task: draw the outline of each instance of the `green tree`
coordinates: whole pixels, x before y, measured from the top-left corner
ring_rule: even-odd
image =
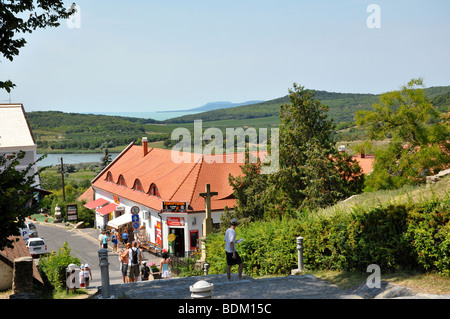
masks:
[[[397,188],[405,184],[415,184],[425,181],[425,177],[436,173],[450,164],[450,130],[443,117],[425,95],[423,88],[423,79],[411,79],[407,85],[402,86],[400,90],[386,93],[381,95],[379,103],[373,104],[373,111],[360,111],[356,113],[356,121],[358,125],[367,129],[370,139],[379,140],[390,138],[388,146],[375,152],[376,160],[374,166],[374,172],[367,178],[367,189],[369,190]]]
[[[295,214],[303,209],[313,209],[332,204],[339,200],[361,191],[364,178],[359,165],[347,154],[340,154],[337,149],[333,140],[334,126],[331,120],[327,118],[328,107],[322,104],[313,97],[315,93],[295,84],[293,88],[289,90],[291,103],[282,106],[280,112],[280,131],[279,168],[277,172],[266,176],[259,174],[260,166],[253,164],[246,164],[243,169],[244,176],[237,178],[230,178],[230,182],[233,187],[238,206],[236,210],[247,215],[253,213],[253,217],[269,219]]]
[[[25,38],[16,38],[16,33],[30,33],[38,28],[55,27],[60,26],[58,20],[68,18],[74,12],[69,12],[65,9],[63,1],[59,0],[40,0],[36,1],[30,0],[6,0],[0,2],[0,19],[1,23],[0,42],[0,51],[3,56],[12,62],[14,57],[19,55],[19,50],[25,46],[26,42]],[[16,85],[9,81],[0,81],[0,89],[5,89],[8,93]]]
[[[71,249],[66,241],[63,245],[58,251],[52,251],[48,256],[41,258],[39,265],[39,269],[41,274],[51,283],[52,287],[58,291],[63,290],[66,286],[66,268],[71,264],[76,264],[80,266],[80,259],[75,257],[71,256]]]
[[[25,170],[17,170],[16,168],[25,155],[25,151],[21,151],[9,158],[4,155],[0,155],[0,242],[0,250],[6,247],[13,247],[14,241],[8,237],[13,236],[17,236],[21,235],[19,229],[24,227],[25,218],[30,215],[34,214],[40,207],[40,202],[36,200],[34,190],[35,178],[42,169],[35,173],[32,173],[33,164],[28,165]]]

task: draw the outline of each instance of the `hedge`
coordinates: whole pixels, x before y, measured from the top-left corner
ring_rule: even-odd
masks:
[[[383,271],[392,271],[398,269],[405,269],[435,272],[450,276],[450,201],[448,197],[441,201],[436,199],[416,204],[395,204],[367,209],[360,207],[354,209],[352,213],[337,213],[330,216],[311,216],[298,219],[289,219],[255,222],[237,227],[237,237],[244,240],[236,247],[244,262],[244,272],[249,275],[256,276],[279,274],[289,274],[292,269],[297,268],[297,259],[296,238],[300,236],[304,237],[304,265],[309,270],[331,269],[336,270],[356,270],[365,271],[369,264],[378,264]],[[210,264],[210,273],[224,273],[226,269],[223,231],[209,235],[207,241],[207,260]]]

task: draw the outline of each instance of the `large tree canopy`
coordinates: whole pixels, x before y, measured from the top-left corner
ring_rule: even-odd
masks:
[[[7,237],[20,235],[19,228],[23,227],[26,217],[36,213],[39,208],[40,203],[36,200],[35,187],[34,189],[35,177],[40,172],[31,173],[33,164],[28,165],[25,170],[18,170],[17,167],[22,159],[25,155],[25,151],[21,151],[17,154],[10,156],[0,155],[0,250],[7,246],[12,248],[13,242]]]
[[[399,90],[386,93],[381,95],[379,103],[373,104],[373,110],[356,112],[356,118],[357,124],[367,129],[370,138],[378,140],[389,138],[388,146],[375,152],[376,159],[373,172],[367,180],[368,190],[385,189],[392,189],[400,187],[405,184],[415,184],[425,181],[426,176],[435,174],[450,165],[450,129],[444,115],[440,114],[425,95],[423,88],[423,80],[419,78],[411,80]]]
[[[22,37],[17,37],[17,33],[30,33],[38,28],[55,27],[60,25],[58,20],[68,18],[75,10],[66,10],[63,1],[59,0],[0,0],[0,51],[3,56],[12,62],[14,57],[19,55],[19,50],[25,46],[26,40]],[[4,89],[9,92],[15,85],[9,80],[5,81],[0,81],[0,89]]]
[[[246,218],[264,218],[269,219],[282,216],[296,214],[304,209],[314,209],[332,204],[341,199],[361,191],[363,184],[363,174],[358,164],[347,154],[339,153],[332,138],[334,127],[332,120],[327,118],[328,107],[322,104],[313,97],[315,93],[295,84],[293,89],[289,90],[290,104],[281,106],[280,115],[280,129],[279,168],[276,173],[265,175],[259,174],[260,163],[256,164],[247,164],[242,168],[243,175],[239,177],[230,177],[230,182],[234,189],[234,194],[237,200],[237,217]]]

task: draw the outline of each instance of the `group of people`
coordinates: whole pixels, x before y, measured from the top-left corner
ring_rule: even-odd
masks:
[[[139,279],[144,280],[149,280],[150,269],[147,265],[146,261],[142,261],[142,254],[137,242],[129,243],[127,233],[123,233],[122,239],[126,249],[122,249],[119,254],[120,266],[122,273],[124,283],[128,283],[137,282]],[[238,224],[237,218],[233,218],[230,223],[230,227],[225,234],[225,246],[227,266],[227,270],[226,271],[228,280],[231,280],[231,267],[234,265],[238,265],[238,278],[242,280],[243,262],[236,249],[237,244],[241,241],[236,241],[236,234],[235,229]],[[162,278],[170,278],[170,273],[169,268],[171,264],[171,261],[166,251],[163,251],[162,258],[160,262],[159,274],[160,272]],[[99,236],[100,244],[100,248],[107,249],[109,238],[106,232],[104,232]],[[113,252],[117,252],[118,237],[114,230],[111,236],[111,241],[113,245]],[[93,278],[91,274],[90,277],[84,277],[84,282],[89,282],[89,278]],[[80,276],[85,273],[86,272],[80,271]]]
[[[122,272],[123,280],[124,283],[130,283],[137,282],[139,279],[144,281],[149,279],[150,273],[150,268],[147,264],[147,262],[142,260],[142,253],[138,246],[137,242],[135,240],[132,244],[128,243],[126,245],[126,249],[122,249],[119,254],[120,268]],[[160,264],[159,273],[161,274],[161,278],[165,279],[170,277],[170,269],[171,261],[167,253],[164,250]]]
[[[89,287],[90,281],[92,278],[92,273],[90,268],[88,264],[81,264],[79,276],[80,286],[81,288],[85,288]]]
[[[102,249],[107,249],[108,247],[108,240],[109,242],[110,240],[113,245],[112,252],[118,252],[119,233],[113,229],[111,235],[105,231],[100,234],[99,237],[99,248]],[[124,232],[122,235],[122,241],[125,246],[128,242],[128,233]]]

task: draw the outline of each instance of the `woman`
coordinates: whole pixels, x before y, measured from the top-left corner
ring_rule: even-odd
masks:
[[[89,287],[89,283],[91,278],[92,278],[92,273],[90,268],[88,264],[85,264],[84,267],[84,273],[83,271],[84,276],[85,288]]]
[[[160,263],[161,277],[161,278],[166,279],[164,278],[169,278],[170,276],[169,266],[171,266],[171,261],[169,257],[167,252],[163,252],[162,254],[162,258],[163,258]]]
[[[81,265],[79,275],[80,288],[85,288],[86,286],[85,287],[85,282],[84,271],[85,267],[82,263]]]
[[[118,250],[118,239],[115,231],[114,231],[111,238],[111,241],[113,245],[113,248],[112,252],[117,252]]]

